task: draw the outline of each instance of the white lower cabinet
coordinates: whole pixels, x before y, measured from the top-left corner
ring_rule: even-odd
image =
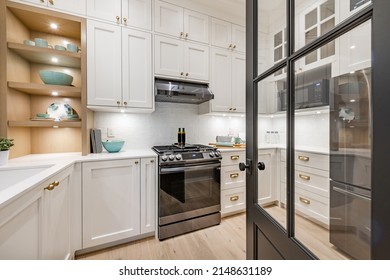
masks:
[[[144,159],[129,159],[83,163],[83,173],[82,177],[83,189],[83,248],[96,246],[134,237],[147,232],[153,232],[155,228],[155,204],[156,200],[155,189],[155,163],[153,158],[146,158]]]
[[[221,150],[222,157],[221,168],[221,212],[222,216],[225,216],[245,211],[246,207],[246,175],[245,171],[239,171],[239,162],[245,161],[245,151],[240,150],[238,151],[233,151],[225,152]]]
[[[6,206],[0,210],[0,259],[69,259],[73,258],[74,250],[72,243],[77,238],[72,234],[71,229],[73,222],[74,215],[72,213],[74,192],[73,185],[74,181],[72,177],[73,171],[73,165],[47,180],[42,184]]]
[[[265,150],[261,149],[258,153],[258,161],[265,163],[265,170],[261,171],[258,171],[258,205],[265,205],[275,203],[278,199],[277,200],[278,190],[277,185],[279,181],[278,177],[276,157],[275,153],[275,149],[269,149]],[[257,166],[252,167],[257,169]]]

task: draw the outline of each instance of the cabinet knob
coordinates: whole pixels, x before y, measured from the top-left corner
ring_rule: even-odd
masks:
[[[186,32],[185,37],[188,38],[189,34],[187,33]]]
[[[117,23],[120,23],[120,17],[118,16],[116,16],[116,19]]]
[[[54,0],[49,0],[49,3],[52,5],[54,5]],[[41,2],[43,2],[42,0]]]
[[[180,37],[181,39],[184,35],[184,32],[180,32]]]
[[[154,160],[150,160],[151,164],[152,163],[156,162]]]
[[[236,47],[236,45],[233,45],[233,49],[237,48]]]
[[[228,48],[231,49],[233,46],[231,43]]]
[[[124,104],[126,107],[128,103],[127,102],[126,100],[124,103]]]
[[[135,164],[138,165],[139,163],[139,161],[135,161]]]
[[[124,16],[123,20],[126,25],[127,23],[127,18],[125,17]]]
[[[238,108],[233,108],[233,111],[236,111],[237,109]]]
[[[189,75],[189,73],[186,73],[185,76],[188,77]]]
[[[41,3],[44,3],[44,0],[40,0]]]
[[[239,200],[239,196],[238,195],[230,197],[230,201],[235,201]]]
[[[117,100],[117,104],[119,107],[121,102],[119,100],[118,102]]]
[[[181,72],[180,75],[183,76],[184,74],[184,72]]]

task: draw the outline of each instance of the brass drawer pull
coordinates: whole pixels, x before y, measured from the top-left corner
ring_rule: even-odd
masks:
[[[230,201],[238,201],[239,200],[239,196],[238,195],[230,197]]]
[[[52,191],[55,187],[59,186],[60,182],[59,184],[59,181],[55,181],[51,183],[46,187],[45,186],[45,190]]]
[[[234,178],[232,179],[237,178],[239,177],[239,173],[232,173],[231,175],[230,173],[230,178]]]
[[[233,156],[231,156],[231,160],[238,160],[239,158],[239,156],[237,155]]]
[[[301,174],[299,174],[299,178],[303,179],[304,180],[308,180],[306,181],[310,180],[310,176],[305,175]]]
[[[298,156],[298,159],[302,161],[309,161],[309,157],[305,156]]]
[[[299,200],[303,203],[309,205],[310,204],[310,200],[300,197]]]

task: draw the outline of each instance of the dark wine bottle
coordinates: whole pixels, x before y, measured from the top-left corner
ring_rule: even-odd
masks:
[[[178,128],[178,145],[182,145],[182,133],[181,128]]]
[[[182,128],[182,135],[181,140],[182,144],[180,145],[185,146],[186,142],[186,137],[185,128]]]

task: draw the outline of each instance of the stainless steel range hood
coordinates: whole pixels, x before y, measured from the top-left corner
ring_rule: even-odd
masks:
[[[214,98],[213,94],[210,90],[207,84],[172,80],[160,79],[156,78],[155,83],[155,102],[171,102],[176,103],[199,104],[208,101]]]

